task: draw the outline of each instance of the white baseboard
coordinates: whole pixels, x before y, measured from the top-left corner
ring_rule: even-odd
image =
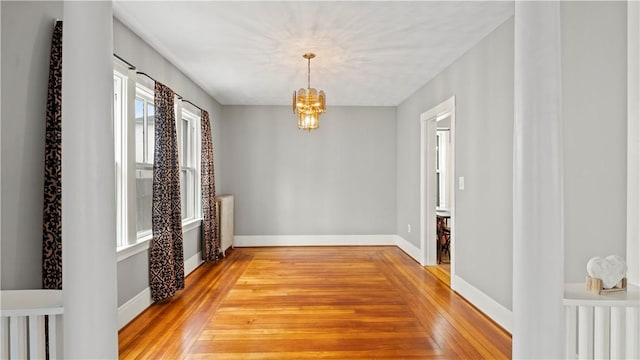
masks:
[[[422,263],[421,259],[423,258],[421,250],[413,244],[408,241],[402,237],[396,234],[396,245],[408,255],[420,264]]]
[[[184,269],[185,273],[185,276],[189,274],[203,263],[205,261],[203,261],[201,252],[199,252],[194,255],[185,261]]]
[[[373,246],[396,245],[396,234],[391,235],[249,235],[236,235],[234,238],[233,247],[239,247],[301,246]]]
[[[119,329],[121,329],[146,309],[153,303],[151,297],[151,292],[149,287],[147,287],[128,301],[118,308],[118,323]],[[185,276],[189,274],[203,263],[201,252],[197,253],[185,261]]]
[[[451,289],[457,292],[467,300],[506,330],[511,333],[512,321],[512,312],[472,285],[468,283],[459,277],[454,275],[451,281]],[[422,250],[397,234],[396,245],[420,264],[423,257]]]
[[[118,308],[118,324],[120,330],[127,324],[141,313],[152,304],[151,293],[150,288],[148,287],[129,300],[124,304]]]
[[[503,328],[511,334],[512,328],[512,312],[478,289],[461,278],[454,275],[451,279],[451,289],[457,292],[472,304],[484,313]]]
[[[384,234],[382,235],[235,235],[233,243],[233,247],[259,247],[300,246],[388,246],[396,245],[414,259],[420,263],[421,255],[421,250],[413,244],[398,235],[393,234],[389,235]]]

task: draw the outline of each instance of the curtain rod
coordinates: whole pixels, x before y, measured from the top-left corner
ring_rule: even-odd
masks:
[[[114,57],[115,57],[127,65],[128,65],[129,69],[132,70],[136,70],[136,67],[118,55],[114,53],[113,52]]]
[[[205,111],[205,110],[192,102],[186,99],[181,95],[177,93],[173,93],[181,100],[190,104],[195,107],[201,111]],[[114,57],[115,57],[127,65],[128,65],[130,70],[134,70],[138,69],[132,64],[118,55],[114,53],[113,52]],[[154,78],[144,72],[138,71],[136,71],[136,74],[142,75],[148,78],[154,82],[158,82]]]

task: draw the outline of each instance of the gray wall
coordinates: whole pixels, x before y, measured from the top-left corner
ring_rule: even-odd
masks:
[[[224,106],[222,128],[223,135],[221,156],[225,159],[220,172],[226,192],[234,194],[236,235],[302,235],[395,234],[396,193],[396,109],[389,107],[332,107],[320,118],[320,128],[309,133],[298,130],[295,117],[288,106]]]
[[[209,112],[212,126],[214,150],[216,154],[214,167],[218,170],[221,165],[219,153],[221,138],[221,106],[198,86],[118,20],[114,18],[114,52],[137,67],[138,71],[145,72],[157,80],[162,82],[186,98]],[[118,262],[118,306],[120,306],[143,290],[148,286],[148,250]],[[200,227],[184,233],[184,259],[188,259],[200,251]],[[221,190],[220,181],[217,181],[216,186],[217,193]]]
[[[581,282],[586,274],[586,264],[590,257],[616,254],[624,257],[626,253],[626,131],[627,92],[626,49],[626,2],[563,2],[561,6],[562,36],[562,61],[564,141],[565,277],[566,281]]]
[[[1,289],[41,288],[41,271],[42,216],[45,116],[50,46],[54,19],[62,18],[63,6],[61,1],[32,2],[15,2],[1,1],[1,39],[2,105],[1,116],[1,171],[2,175],[1,192],[1,211],[2,215],[1,234]]]
[[[398,205],[397,222],[397,234],[419,247],[420,199],[420,115],[452,96],[456,96],[456,165],[456,176],[465,176],[465,190],[455,189],[456,203],[456,224],[455,233],[456,275],[480,290],[507,308],[511,310],[512,276],[512,175],[513,131],[514,41],[513,30],[514,22],[511,18],[401,104],[398,108],[397,201]],[[407,233],[407,224],[411,224],[414,231]]]

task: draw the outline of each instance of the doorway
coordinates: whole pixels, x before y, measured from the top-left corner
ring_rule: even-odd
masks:
[[[455,96],[420,115],[420,160],[420,193],[421,211],[420,215],[421,223],[420,233],[422,256],[422,264],[448,284],[455,273],[455,151]]]

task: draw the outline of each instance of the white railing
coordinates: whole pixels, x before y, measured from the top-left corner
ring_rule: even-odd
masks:
[[[632,285],[628,285],[627,291],[601,295],[587,292],[585,283],[565,284],[565,293],[563,302],[565,309],[566,359],[640,359],[640,327],[640,287]]]
[[[1,319],[0,336],[0,359],[47,359],[47,344],[44,324],[48,324],[48,359],[55,359],[62,358],[62,327],[63,301],[62,290],[2,290],[0,294]]]

